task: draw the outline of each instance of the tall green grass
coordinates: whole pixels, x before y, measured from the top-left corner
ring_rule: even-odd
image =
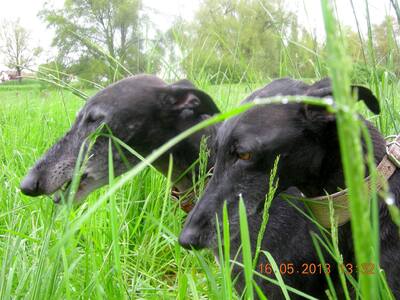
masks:
[[[175,299],[236,299],[242,297],[235,292],[231,270],[233,265],[241,266],[245,269],[246,289],[243,297],[250,299],[257,294],[260,298],[264,298],[254,279],[260,277],[273,284],[279,285],[285,298],[291,291],[311,300],[313,298],[285,285],[272,256],[256,245],[256,256],[252,256],[245,211],[245,200],[240,202],[240,216],[243,257],[243,262],[236,262],[229,246],[229,216],[224,208],[219,244],[220,266],[216,265],[211,251],[189,252],[178,246],[177,239],[186,216],[169,197],[170,181],[146,165],[183,136],[172,141],[120,179],[114,178],[112,162],[109,166],[110,185],[91,194],[82,206],[54,206],[49,197],[29,198],[20,193],[17,186],[30,165],[69,128],[75,114],[83,104],[82,99],[95,92],[79,90],[63,81],[61,75],[46,77],[49,82],[58,85],[59,89],[41,89],[36,83],[25,87],[0,87],[0,256],[0,299],[22,298],[41,299],[74,299],[78,298],[113,299]],[[377,262],[379,253],[377,242],[377,222],[364,212],[373,212],[362,203],[363,181],[363,166],[359,139],[363,131],[355,118],[356,109],[349,90],[349,64],[336,22],[327,1],[322,1],[327,34],[327,58],[315,52],[315,74],[331,73],[336,98],[338,102],[337,110],[340,138],[343,151],[346,183],[352,192],[351,206],[357,262]],[[383,111],[378,118],[368,115],[385,135],[399,132],[399,83],[392,78],[390,62],[384,66],[385,72],[379,73],[375,67],[376,62],[372,40],[372,27],[369,23],[370,35],[362,41],[365,58],[369,63],[369,84],[381,100]],[[210,80],[219,74],[191,74],[197,85],[210,94],[225,113],[254,89],[270,79],[260,78],[249,69],[246,78],[253,79],[233,85],[225,75],[219,85],[210,85]],[[341,272],[341,282],[345,291],[352,287],[360,299],[389,299],[390,295],[383,276],[356,276]],[[316,251],[323,263],[322,248],[334,257],[339,265],[343,263],[338,246],[337,227],[330,230],[321,229],[321,234],[313,236]],[[301,75],[292,63],[295,58],[286,46],[287,40],[282,35],[281,73]],[[259,255],[266,255],[277,275],[276,281],[254,271],[254,262]],[[264,212],[264,226],[268,219],[268,207],[274,193],[271,185]],[[224,114],[209,122],[220,121],[247,108],[243,107]],[[331,283],[328,292],[332,299],[338,298]],[[245,63],[244,58],[236,57],[238,65]],[[205,42],[204,48],[198,51],[210,51]],[[398,211],[393,210],[392,214],[400,219]],[[173,74],[166,64],[166,69]]]
[[[377,267],[379,264],[379,245],[379,230],[373,230],[370,218],[370,205],[366,199],[366,185],[364,181],[365,173],[363,149],[362,148],[360,122],[357,116],[356,105],[356,101],[352,95],[350,89],[351,84],[350,80],[351,62],[346,52],[346,46],[340,38],[336,22],[333,16],[331,8],[327,1],[322,1],[326,32],[327,33],[328,63],[330,76],[332,80],[332,85],[336,103],[338,108],[336,113],[338,133],[346,185],[349,191],[349,197],[351,216],[351,221],[357,266],[367,263],[372,263]],[[359,272],[359,282],[361,295],[366,299],[377,299],[379,294],[378,285],[378,274],[367,274]],[[373,225],[378,226],[378,222],[376,220]],[[377,205],[375,201],[373,205]]]

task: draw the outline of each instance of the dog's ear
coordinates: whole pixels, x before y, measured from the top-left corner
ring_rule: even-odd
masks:
[[[185,114],[190,113],[194,113],[198,115],[206,114],[208,115],[212,115],[220,112],[218,108],[210,96],[204,92],[198,89],[188,80],[181,80],[177,82],[170,85],[163,89],[162,97],[162,104],[165,110],[172,112],[178,113],[185,112]]]
[[[327,111],[325,107],[305,104],[300,106],[300,113],[303,118],[308,124],[312,124],[312,126],[316,126],[316,128],[320,128],[322,126],[331,122],[335,121],[335,116],[334,114]]]
[[[374,95],[371,90],[363,86],[357,85],[352,85],[351,88],[353,93],[355,93],[358,101],[362,100],[370,110],[375,114],[380,114],[380,107],[378,99]],[[307,91],[307,96],[317,97],[321,98],[333,95],[332,89],[331,82],[329,78],[325,78],[318,82],[310,86],[310,87]]]
[[[352,91],[354,91],[357,95],[357,99],[359,100],[363,100],[367,107],[375,114],[379,114],[381,110],[380,109],[380,105],[378,100],[372,92],[371,90],[363,86],[357,85],[352,85]]]
[[[190,81],[186,79],[181,79],[183,80],[180,80],[170,85],[172,87],[179,88],[177,87],[185,88],[189,88],[196,89],[196,86]]]

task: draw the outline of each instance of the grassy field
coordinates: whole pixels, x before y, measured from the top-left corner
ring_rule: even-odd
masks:
[[[49,197],[28,198],[19,191],[19,182],[33,163],[55,142],[64,134],[74,120],[76,113],[84,103],[82,99],[67,90],[50,88],[33,81],[20,85],[0,85],[0,299],[195,299],[230,299],[233,292],[227,288],[227,273],[216,264],[211,251],[189,252],[179,246],[177,239],[186,216],[170,198],[169,182],[165,177],[149,168],[139,173],[108,199],[104,198],[105,193],[112,188],[107,186],[91,194],[80,207],[55,205]],[[400,117],[399,112],[400,86],[390,70],[379,73],[370,65],[368,85],[381,101],[382,113],[378,116],[373,116],[361,105],[351,101],[349,86],[349,72],[343,45],[339,43],[334,20],[330,20],[329,11],[324,9],[328,37],[327,42],[326,72],[332,76],[335,95],[342,109],[336,111],[338,117],[341,145],[347,145],[347,156],[343,161],[346,173],[356,175],[346,185],[355,192],[350,198],[352,215],[357,217],[357,225],[365,231],[354,231],[355,246],[357,261],[378,260],[368,247],[378,247],[373,241],[377,236],[377,229],[367,214],[356,216],[364,208],[360,204],[361,197],[358,193],[363,186],[362,175],[356,167],[363,165],[359,136],[359,124],[355,121],[356,111],[360,112],[374,123],[384,135],[400,133]],[[224,113],[234,107],[248,94],[270,80],[237,84],[224,83],[219,85],[211,85],[205,81],[197,83],[198,87],[209,93]],[[357,294],[363,294],[363,299],[390,299],[382,280],[376,276],[362,277],[355,284]],[[95,90],[84,91],[91,96]],[[234,294],[235,299],[241,297]]]
[[[85,102],[68,91],[58,90],[24,89],[15,88],[0,92],[1,105],[0,110],[0,175],[0,198],[0,253],[1,261],[0,284],[0,299],[20,298],[47,299],[105,298],[109,299],[138,298],[186,299],[217,298],[222,289],[219,283],[222,276],[211,252],[204,250],[199,254],[204,261],[179,246],[176,240],[186,216],[170,198],[166,179],[154,170],[146,169],[115,194],[115,207],[113,201],[107,201],[96,210],[74,235],[69,237],[60,249],[58,242],[63,239],[68,228],[79,220],[108,188],[103,188],[93,193],[82,206],[75,208],[54,205],[50,197],[29,198],[20,193],[18,186],[21,179],[29,168],[42,153],[63,135],[73,121],[76,113]],[[400,119],[397,112],[398,89],[396,85],[386,85],[383,81],[380,98],[384,109],[381,115],[372,119],[385,134],[396,133]],[[207,86],[201,87],[211,94],[223,111],[232,107],[260,84],[236,85]],[[114,208],[117,214],[118,241],[113,240],[111,214]],[[115,243],[119,246],[116,254]]]
[[[169,197],[169,190],[165,189],[166,179],[156,171],[148,169],[143,172],[117,193],[115,198],[118,215],[119,241],[114,241],[111,232],[110,211],[111,201],[102,205],[66,244],[62,251],[55,250],[67,227],[78,220],[107,188],[102,189],[92,194],[81,207],[71,209],[61,206],[55,206],[49,197],[30,198],[22,195],[18,188],[21,179],[29,168],[44,151],[61,137],[69,127],[79,109],[85,102],[68,92],[58,90],[22,89],[16,87],[0,93],[0,136],[1,140],[0,161],[1,186],[0,241],[1,270],[0,275],[0,299],[18,298],[41,299],[56,299],[97,298],[118,299],[129,294],[133,298],[185,298],[189,295],[195,299],[208,294],[207,281],[201,266],[195,256],[178,245],[177,238],[185,218],[184,214]],[[210,86],[207,91],[219,100],[220,107],[225,109],[243,98],[250,91],[244,86]],[[120,255],[120,270],[116,269],[113,250],[114,242],[119,243]],[[203,252],[213,272],[217,272],[213,256],[207,251]]]

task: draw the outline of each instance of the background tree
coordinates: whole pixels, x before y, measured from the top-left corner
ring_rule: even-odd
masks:
[[[141,0],[66,0],[63,9],[56,10],[47,8],[41,11],[40,16],[47,22],[48,26],[55,29],[55,37],[52,44],[58,48],[58,61],[72,72],[83,71],[76,75],[81,75],[96,82],[100,78],[107,78],[110,82],[125,74],[127,70],[132,73],[157,70],[159,61],[153,57],[160,57],[160,51],[153,51],[157,45],[157,40],[151,40],[147,35],[149,24],[141,12]],[[89,65],[91,66],[89,73],[84,71]],[[151,66],[148,65],[151,60]]]
[[[19,19],[14,21],[5,21],[1,24],[0,33],[0,51],[4,59],[5,65],[11,69],[14,69],[20,81],[22,80],[21,74],[23,70],[29,68],[33,63],[36,57],[40,54],[41,50],[39,47],[33,48],[32,45],[29,31],[21,25]]]
[[[283,0],[251,0],[247,1],[239,0],[205,0],[200,6],[193,22],[173,28],[181,33],[176,41],[181,51],[182,56],[182,67],[190,78],[198,79],[205,76],[213,82],[221,82],[226,79],[230,82],[239,82],[246,79],[262,81],[266,78],[293,75],[314,76],[314,67],[311,62],[315,57],[316,40],[298,24],[296,16],[285,8]]]
[[[398,75],[400,72],[400,51],[398,45],[398,37],[400,33],[399,26],[393,17],[387,17],[381,24],[373,25],[373,39],[375,55],[376,55],[379,66],[392,67],[394,72]]]

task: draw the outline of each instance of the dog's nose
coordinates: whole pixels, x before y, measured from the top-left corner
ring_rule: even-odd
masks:
[[[30,196],[38,196],[43,194],[43,192],[41,188],[40,189],[39,175],[35,172],[30,172],[22,181],[20,185],[20,188],[23,194]]]
[[[179,244],[186,249],[190,250],[193,249],[200,249],[205,247],[201,245],[199,237],[198,231],[190,227],[185,227],[181,233],[179,237]]]

